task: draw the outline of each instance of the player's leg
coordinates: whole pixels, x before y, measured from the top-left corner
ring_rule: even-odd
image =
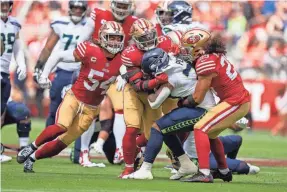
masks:
[[[48,126],[46,129],[44,129],[36,139],[36,140],[26,147],[19,152],[17,156],[17,161],[18,163],[22,163],[39,147],[47,142],[48,142],[56,138],[60,135],[66,132],[67,128],[72,125],[74,119],[80,106],[72,91],[68,91],[59,107],[57,111],[56,124]]]
[[[134,171],[134,165],[136,150],[136,138],[138,133],[141,126],[143,110],[143,105],[138,96],[138,95],[129,84],[127,84],[124,89],[124,117],[126,126],[126,130],[125,134],[123,138],[123,152],[125,164],[125,169],[120,176],[121,177],[122,177],[131,173]]]
[[[35,152],[25,161],[24,166],[24,172],[33,172],[33,163],[37,160],[45,158],[52,157],[58,154],[70,144],[73,142],[85,132],[89,127],[95,118],[99,113],[99,107],[94,107],[86,105],[82,103],[79,107],[79,110],[76,111],[76,116],[73,118],[71,126],[67,126],[67,131],[54,140],[47,143],[41,148],[39,149]],[[80,101],[77,101],[75,97],[74,99],[78,102]]]
[[[152,179],[151,171],[152,165],[154,161],[162,146],[163,140],[166,144],[179,159],[183,169],[179,171],[181,175],[174,179],[178,179],[187,174],[196,173],[197,168],[185,153],[182,147],[182,144],[178,137],[177,138],[176,132],[183,131],[192,130],[193,125],[205,114],[206,110],[198,108],[197,109],[187,108],[179,108],[172,111],[164,116],[158,120],[156,122],[151,129],[150,137],[148,141],[145,151],[144,161],[141,168],[132,175],[131,176],[132,178],[141,179]]]
[[[221,141],[223,145],[225,154],[226,154],[228,158],[232,159],[236,159],[237,155],[242,144],[242,137],[239,135],[230,135],[226,136],[220,136],[219,138]]]
[[[222,143],[217,136],[225,129],[233,125],[236,121],[244,116],[248,113],[250,106],[249,102],[242,105],[232,106],[225,102],[222,102],[210,110],[194,127],[195,141],[199,164],[199,173],[185,180],[189,182],[213,182],[213,179],[210,173],[209,164],[209,153],[211,149],[217,161],[220,173],[222,173],[222,179],[225,181],[231,181],[232,177],[231,173],[228,168],[225,157],[224,153],[224,149]]]
[[[49,114],[46,123],[46,128],[47,126],[55,124],[56,113],[59,106],[62,101],[62,94],[61,94],[64,87],[70,84],[71,84],[73,72],[71,71],[67,71],[60,69],[59,68],[56,72],[56,74],[55,78],[52,82],[52,86],[50,90],[50,99]]]
[[[165,100],[162,104],[162,113],[165,114],[166,114],[172,111],[172,110],[177,108],[178,99],[175,99],[169,98]]]
[[[1,79],[1,127],[4,122],[6,108],[8,99],[9,99],[11,90],[11,86],[9,74],[8,74],[1,72],[1,77],[0,75]]]
[[[114,157],[116,150],[116,143],[115,138],[113,133],[111,133],[105,143],[103,147],[103,150],[108,161],[112,164],[114,164]]]

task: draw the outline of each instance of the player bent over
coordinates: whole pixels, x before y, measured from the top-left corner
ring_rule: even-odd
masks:
[[[36,159],[37,160],[54,156],[58,154],[88,129],[92,122],[99,113],[99,106],[105,95],[109,85],[115,81],[116,77],[119,73],[119,69],[121,65],[121,56],[119,52],[123,49],[124,41],[125,36],[121,25],[116,22],[107,22],[99,29],[100,45],[97,45],[92,42],[86,41],[79,44],[73,52],[69,51],[60,52],[55,55],[55,57],[51,57],[44,69],[44,70],[39,80],[40,87],[50,87],[51,83],[48,76],[52,68],[60,61],[71,62],[80,61],[82,64],[79,76],[77,80],[70,90],[66,94],[57,111],[56,123],[43,131],[32,144],[26,147],[18,153],[17,158],[18,163],[24,163],[24,172],[33,172],[33,165]],[[44,144],[46,144],[38,150],[36,149]]]
[[[195,141],[199,164],[199,172],[193,176],[182,181],[193,182],[213,182],[213,178],[210,173],[209,156],[210,149],[211,150],[218,164],[218,174],[221,179],[228,182],[232,180],[232,174],[227,165],[224,153],[224,149],[222,143],[217,136],[225,129],[232,126],[235,122],[245,116],[248,112],[250,108],[250,96],[248,91],[244,88],[241,77],[235,70],[232,64],[225,57],[226,50],[224,45],[220,39],[215,37],[211,37],[210,33],[204,30],[198,29],[193,29],[186,32],[183,36],[181,41],[186,53],[189,53],[189,55],[193,61],[198,78],[198,82],[196,86],[194,94],[189,95],[186,99],[182,100],[181,104],[184,106],[193,107],[197,107],[203,100],[208,90],[213,89],[215,93],[220,98],[220,102],[214,107],[198,122],[194,125],[194,133]]]

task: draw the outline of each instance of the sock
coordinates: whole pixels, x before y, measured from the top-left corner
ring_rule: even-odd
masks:
[[[49,142],[45,144],[42,148],[38,149],[35,153],[35,161],[37,158],[37,160],[45,158],[52,157],[58,154],[64,149],[68,146],[61,141],[62,140],[56,139],[54,140]]]
[[[184,150],[190,158],[198,158],[197,155],[196,149],[194,136],[194,132],[193,131],[191,132],[190,133],[186,141],[184,142],[183,147]]]
[[[224,150],[224,149],[223,145],[221,141],[218,137],[215,139],[209,139],[211,151],[213,154],[217,162],[219,170],[220,169],[224,169],[228,168],[226,161]]]
[[[127,127],[123,140],[123,152],[124,160],[126,164],[126,167],[130,167],[133,166],[135,158],[136,148],[136,137],[139,129],[131,127]]]
[[[210,149],[210,145],[208,135],[204,132],[198,129],[195,129],[194,132],[195,141],[197,154],[198,158],[199,168],[202,169],[210,169],[209,158]]]
[[[224,168],[226,169],[219,169],[219,172],[224,175],[225,175],[229,172],[229,168]]]
[[[184,155],[178,156],[178,160],[180,161],[181,166],[183,166],[183,168],[186,164],[188,166],[191,162],[191,161],[187,155],[186,154],[182,154]]]
[[[199,169],[199,171],[205,175],[209,175],[210,173],[210,169]]]
[[[136,138],[136,143],[137,147],[145,147],[147,145],[148,141],[143,133],[141,135]]]
[[[88,150],[89,152],[89,146],[90,142],[95,130],[95,121],[93,121],[88,130],[84,132],[81,136],[81,151],[83,151]]]
[[[29,143],[29,137],[19,137],[19,144],[20,148],[23,147],[27,146]]]
[[[123,114],[119,114],[115,113],[115,115],[113,127],[113,131],[116,143],[116,148],[122,148],[123,142],[123,138],[125,134],[126,128],[126,126],[124,120]]]
[[[105,140],[101,138],[98,138],[96,142],[97,144],[103,148],[103,146],[105,142]]]
[[[53,140],[63,133],[67,131],[66,130],[55,124],[53,125],[51,125],[44,129],[36,139],[35,141],[35,145],[33,146],[38,147],[39,147],[45,143]]]
[[[160,151],[162,147],[163,141],[163,134],[156,129],[155,128],[151,128],[151,132],[149,140],[146,147],[144,158],[144,162],[151,163],[151,165],[154,161],[156,157]]]
[[[152,165],[154,164],[150,163],[144,161],[142,164],[140,169],[144,170],[151,171],[152,167]]]
[[[185,154],[185,153],[182,146],[181,142],[178,137],[178,136],[174,134],[169,134],[171,135],[164,135],[164,137],[163,138],[165,143],[173,153],[176,157],[178,157],[184,154]]]

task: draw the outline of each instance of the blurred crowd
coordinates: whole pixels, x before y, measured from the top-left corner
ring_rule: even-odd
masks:
[[[283,0],[281,1],[261,1],[189,1],[193,7],[193,21],[198,21],[204,24],[214,33],[218,33],[223,37],[228,49],[228,57],[231,61],[241,73],[243,78],[268,79],[278,81],[287,82],[287,2]],[[43,96],[49,98],[43,90],[39,90],[33,82],[31,75],[36,62],[50,32],[50,25],[51,21],[62,15],[67,15],[68,7],[68,1],[50,1],[43,0],[39,1],[15,1],[12,15],[19,17],[22,24],[21,37],[25,42],[26,48],[26,58],[28,63],[30,74],[25,82],[15,82],[24,92],[19,95],[19,89],[14,87],[12,94],[15,99],[19,100],[23,99],[27,102],[38,103],[38,108],[48,105],[49,100],[43,100]],[[139,17],[144,17],[149,19],[153,19],[155,10],[159,2],[158,0],[145,0],[143,1],[135,0],[135,15]],[[90,12],[95,7],[99,7],[109,9],[110,2],[106,1],[89,1]],[[41,109],[36,111],[46,111]],[[43,114],[37,114],[42,116]]]

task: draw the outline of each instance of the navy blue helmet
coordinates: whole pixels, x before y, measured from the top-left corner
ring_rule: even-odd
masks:
[[[169,61],[169,57],[167,53],[163,50],[160,48],[154,48],[144,53],[141,64],[141,67],[144,73],[154,75],[159,69],[163,68],[168,65]]]
[[[177,1],[174,1],[168,5],[168,10],[170,10],[172,12],[173,16],[173,24],[179,24],[177,23],[183,24],[187,24],[191,23],[192,19],[192,6],[188,3],[185,1],[175,0]]]
[[[13,4],[13,0],[1,0],[1,4],[4,3],[9,3],[9,8],[6,13],[6,11],[4,12],[3,13],[1,8],[1,13],[0,14],[2,18],[4,18],[8,17],[8,16],[12,11]],[[2,8],[2,5],[1,6]]]

